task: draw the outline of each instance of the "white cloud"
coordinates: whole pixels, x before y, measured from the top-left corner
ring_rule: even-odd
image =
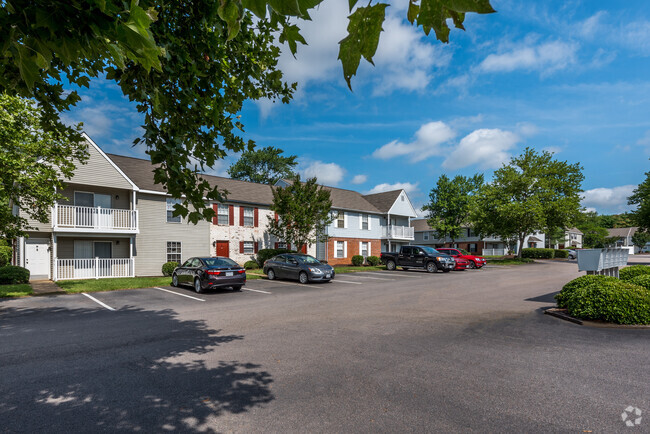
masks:
[[[367,175],[361,174],[354,176],[351,182],[353,184],[362,184],[366,182],[367,180]]]
[[[545,147],[541,150],[555,154],[562,152],[562,148],[558,146],[547,146],[549,147]]]
[[[637,145],[643,146],[649,149],[650,151],[650,130],[646,131],[644,136],[640,138],[637,142]]]
[[[388,191],[392,191],[401,189],[405,190],[408,195],[417,191],[418,191],[418,182],[414,183],[407,182],[403,183],[398,182],[393,184],[385,183],[379,184],[374,187],[370,190],[365,193],[368,194],[372,194],[384,192]]]
[[[544,73],[548,73],[565,68],[575,62],[576,52],[579,46],[575,43],[568,43],[560,41],[555,41],[543,43],[536,45],[528,41],[522,46],[512,48],[508,51],[503,52],[499,54],[490,54],[479,64],[479,69],[483,72],[510,72],[521,69],[531,71],[538,70]]]
[[[608,213],[612,212],[616,213],[625,212],[631,210],[631,206],[627,205],[627,198],[632,195],[633,190],[638,186],[635,185],[626,185],[610,188],[597,188],[585,191],[583,195],[582,205],[589,209],[595,209],[602,213]]]
[[[321,161],[311,161],[300,165],[303,166],[299,170],[303,177],[308,178],[316,177],[319,183],[324,185],[335,186],[341,182],[344,176],[345,171],[342,167],[335,163],[325,163]]]
[[[480,129],[474,131],[463,138],[458,145],[447,158],[443,163],[443,167],[450,169],[457,169],[476,164],[483,169],[496,168],[509,159],[510,155],[507,151],[514,147],[520,141],[519,136],[511,132],[498,129]]]
[[[596,41],[600,44],[612,44],[627,50],[644,55],[650,54],[650,21],[643,19],[625,23],[615,22],[619,18],[610,16],[606,11],[600,11],[577,25],[578,35],[583,38],[590,41]],[[604,61],[612,61],[615,55],[609,53]],[[603,59],[597,59],[600,63]],[[602,37],[607,34],[607,38]]]
[[[539,128],[535,125],[531,123],[527,122],[521,122],[517,124],[516,129],[517,132],[520,136],[529,137],[536,135],[539,131]]]
[[[395,140],[377,149],[372,153],[373,157],[385,160],[400,156],[409,156],[412,162],[418,162],[435,155],[440,155],[442,151],[442,144],[454,138],[456,134],[449,126],[442,122],[437,121],[427,123],[421,126],[415,135],[415,140],[409,143],[405,143]]]

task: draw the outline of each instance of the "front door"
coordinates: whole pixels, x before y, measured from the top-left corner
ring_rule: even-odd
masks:
[[[216,244],[216,255],[220,257],[229,257],[229,242],[227,241],[217,241]]]
[[[30,279],[34,280],[50,278],[50,254],[48,250],[49,244],[48,239],[27,239],[25,242],[25,266],[30,272]]]

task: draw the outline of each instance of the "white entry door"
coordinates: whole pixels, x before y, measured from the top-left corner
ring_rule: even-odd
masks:
[[[30,279],[34,280],[50,278],[50,252],[48,251],[49,243],[48,239],[27,239],[25,242],[25,266],[30,272]]]

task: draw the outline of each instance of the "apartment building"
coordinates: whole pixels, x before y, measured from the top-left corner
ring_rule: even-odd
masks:
[[[211,222],[201,221],[195,225],[172,213],[176,200],[170,197],[161,185],[155,184],[150,160],[104,153],[88,136],[83,135],[88,142],[90,157],[87,164],[78,166],[62,193],[66,199],[53,206],[50,223],[29,222],[35,228],[16,242],[15,263],[30,270],[32,279],[70,279],[161,275],[162,264],[169,261],[181,262],[191,256],[227,256],[242,264],[254,258],[260,249],[284,247],[301,250],[334,264],[349,264],[353,255],[378,255],[385,245],[408,241],[410,228],[407,223],[415,214],[405,192],[399,191],[366,196],[354,191],[328,187],[332,198],[334,221],[327,229],[328,241],[310,246],[290,246],[268,234],[267,227],[269,219],[278,218],[270,208],[273,199],[271,186],[208,175],[203,176],[208,182],[228,192],[225,203],[210,203],[217,214]]]

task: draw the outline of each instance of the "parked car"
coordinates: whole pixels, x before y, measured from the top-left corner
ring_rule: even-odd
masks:
[[[487,262],[487,260],[481,256],[475,255],[463,249],[453,248],[438,248],[437,250],[440,252],[445,253],[451,256],[456,260],[460,258],[470,261],[469,268],[475,269],[479,269],[483,267]]]
[[[576,259],[577,257],[577,251],[573,249],[567,249],[568,253],[568,259]]]
[[[293,279],[305,284],[311,281],[323,281],[328,282],[335,278],[335,272],[332,266],[322,263],[312,256],[305,254],[291,254],[287,253],[278,255],[266,261],[263,266],[263,271],[267,276],[270,281],[278,278],[285,279]]]
[[[470,265],[470,261],[461,257],[454,258],[455,264],[454,271],[463,271],[469,268],[471,268]]]
[[[455,268],[456,264],[454,258],[446,254],[442,253],[431,247],[427,246],[402,246],[399,253],[393,252],[386,252],[382,253],[380,258],[388,270],[395,270],[398,265],[405,270],[412,268],[423,268],[430,273],[434,273],[441,269],[444,272],[448,272]]]
[[[174,269],[172,276],[172,286],[187,285],[192,285],[198,294],[209,288],[217,288],[230,287],[236,291],[240,290],[246,283],[246,276],[245,269],[229,258],[225,257],[193,257],[184,262],[182,265]]]

